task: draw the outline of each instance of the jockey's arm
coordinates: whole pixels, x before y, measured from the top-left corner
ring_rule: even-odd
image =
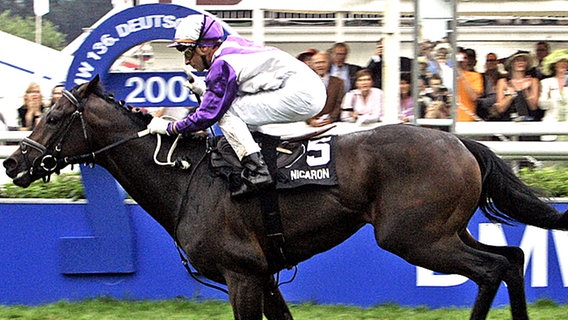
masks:
[[[207,89],[203,97],[201,104],[194,113],[189,114],[186,118],[175,122],[172,122],[168,128],[169,132],[174,134],[188,132],[193,132],[207,129],[220,119],[228,110],[236,97],[238,92],[238,84],[236,80],[236,76],[234,70],[227,64],[223,62],[213,64],[210,69],[206,79]]]

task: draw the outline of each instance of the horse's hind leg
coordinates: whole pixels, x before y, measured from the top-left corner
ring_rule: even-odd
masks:
[[[273,277],[271,275],[269,285],[264,289],[264,314],[268,320],[292,320],[293,318],[287,305]]]
[[[450,274],[460,274],[474,281],[479,287],[478,294],[470,318],[477,320],[486,318],[504,275],[510,268],[510,262],[503,256],[476,249],[467,245],[455,234],[440,238],[435,234],[421,234],[421,241],[415,241],[404,232],[393,233],[383,232],[376,230],[376,236],[379,246],[398,255],[413,264],[435,271]]]
[[[462,240],[468,245],[479,250],[485,251],[504,256],[510,262],[510,267],[504,275],[504,281],[507,285],[510,301],[512,315],[513,319],[528,319],[525,291],[525,284],[523,271],[524,265],[524,252],[519,247],[499,246],[492,246],[481,243],[472,237],[470,233],[464,229],[459,235]]]

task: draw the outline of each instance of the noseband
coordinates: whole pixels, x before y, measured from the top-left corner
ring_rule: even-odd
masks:
[[[42,176],[42,180],[45,182],[49,181],[50,175],[53,173],[59,173],[60,164],[63,162],[64,166],[71,163],[66,159],[59,159],[59,154],[62,149],[62,146],[75,119],[80,119],[83,131],[83,135],[84,139],[89,146],[89,150],[91,150],[90,142],[87,135],[87,132],[83,116],[84,105],[80,102],[74,94],[67,90],[62,90],[62,96],[64,97],[76,108],[66,125],[64,130],[59,133],[55,139],[57,142],[52,150],[28,137],[24,138],[20,144],[20,149],[29,168],[28,172],[32,176],[35,174]],[[31,162],[28,157],[29,148],[33,149],[41,153],[42,155],[35,159]],[[92,161],[94,162],[94,153]]]
[[[51,174],[55,173],[59,174],[59,169],[71,164],[83,163],[87,165],[94,166],[97,154],[115,147],[135,138],[141,137],[149,133],[146,129],[133,136],[126,138],[96,151],[93,151],[91,143],[88,137],[87,131],[83,115],[84,105],[73,93],[67,90],[63,90],[62,95],[76,108],[66,125],[64,130],[57,134],[54,140],[57,141],[53,150],[27,137],[22,140],[20,144],[20,149],[28,167],[28,172],[32,177],[35,174],[41,177],[44,182],[49,181]],[[84,140],[88,146],[89,152],[84,154],[70,157],[65,157],[60,159],[59,154],[72,125],[77,118],[81,123]],[[42,155],[32,161],[29,160],[28,155],[29,148],[33,149],[41,153]]]

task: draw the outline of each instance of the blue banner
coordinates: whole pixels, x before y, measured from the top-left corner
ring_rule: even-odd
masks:
[[[181,263],[172,239],[161,226],[137,205],[126,205],[128,217],[131,222],[136,245],[135,256],[136,272],[123,274],[118,273],[70,275],[61,269],[59,255],[66,254],[59,250],[61,234],[70,234],[84,237],[91,232],[85,204],[76,203],[62,204],[18,204],[13,201],[0,203],[0,233],[2,237],[0,246],[0,305],[33,305],[63,300],[77,300],[100,296],[107,296],[119,299],[170,299],[179,296],[204,299],[228,299],[225,294],[203,286],[189,276]],[[470,307],[476,298],[477,286],[472,281],[457,275],[440,274],[416,267],[377,246],[371,226],[367,225],[340,245],[299,264],[295,281],[280,288],[288,302],[312,302],[324,304],[346,304],[366,307],[386,303],[395,303],[405,306],[427,306],[433,308],[457,306]],[[568,232],[546,230],[522,225],[506,226],[490,223],[478,210],[469,225],[469,231],[484,243],[520,246],[524,251],[527,301],[532,302],[545,298],[564,304],[568,302]],[[500,306],[510,304],[506,288],[502,283],[493,305]],[[101,246],[97,252],[98,259],[114,260],[116,252]],[[283,271],[280,276],[281,281],[290,280],[293,271]],[[553,205],[560,211],[568,210],[568,202]],[[110,211],[103,214],[107,219],[116,213]]]

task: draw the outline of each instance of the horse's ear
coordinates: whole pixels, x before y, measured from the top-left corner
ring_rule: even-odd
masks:
[[[95,93],[99,91],[100,85],[100,78],[98,74],[95,77],[87,83],[80,86],[80,87],[77,91],[77,96],[83,98],[87,96],[91,93]]]
[[[88,84],[86,90],[86,92],[96,92],[100,82],[100,77],[98,73]]]

